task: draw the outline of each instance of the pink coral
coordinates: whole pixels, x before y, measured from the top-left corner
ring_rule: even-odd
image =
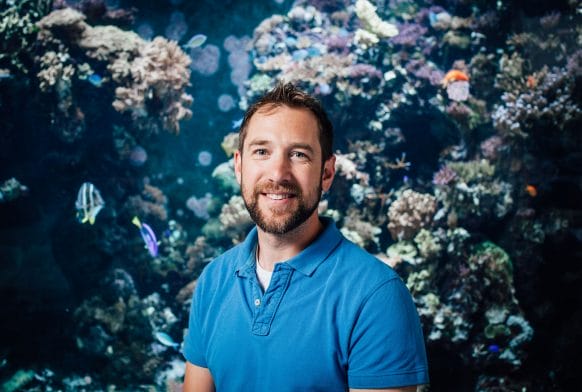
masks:
[[[391,204],[388,213],[389,221],[388,228],[394,240],[410,240],[423,228],[427,227],[432,221],[437,205],[435,197],[429,194],[424,194],[416,192],[408,188]]]

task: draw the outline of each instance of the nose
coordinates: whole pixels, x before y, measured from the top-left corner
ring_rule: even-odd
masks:
[[[291,178],[291,163],[289,158],[286,154],[282,153],[273,154],[273,155],[270,161],[268,176],[269,180],[276,183],[281,183],[288,182]]]

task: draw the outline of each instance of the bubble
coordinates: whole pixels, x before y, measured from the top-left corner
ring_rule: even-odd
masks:
[[[184,36],[187,33],[188,27],[185,21],[185,16],[182,12],[176,11],[171,14],[169,23],[165,30],[165,34],[166,38],[179,42]]]
[[[145,40],[150,40],[152,39],[154,35],[154,31],[152,27],[149,23],[145,22],[144,22],[137,27],[136,31],[139,36]]]
[[[228,35],[223,42],[223,48],[229,52],[236,51],[239,47],[239,40],[236,36],[232,35]]]
[[[193,71],[195,71],[205,76],[209,76],[217,72],[219,67],[220,53],[220,49],[214,45],[209,44],[204,47],[198,47],[190,49],[190,56],[192,59],[191,67]]]
[[[204,197],[198,198],[192,195],[186,202],[186,207],[193,212],[196,217],[203,219],[209,219],[208,209],[212,200],[212,196],[209,192]]]
[[[219,96],[218,101],[218,106],[219,110],[223,112],[227,112],[234,108],[235,104],[234,98],[231,95],[227,94],[223,94]]]
[[[206,167],[212,164],[212,154],[208,151],[202,151],[198,153],[197,159],[198,163],[202,166]]]
[[[138,145],[136,145],[131,151],[129,155],[129,161],[132,166],[136,167],[140,167],[144,165],[148,158],[147,151],[142,147]]]

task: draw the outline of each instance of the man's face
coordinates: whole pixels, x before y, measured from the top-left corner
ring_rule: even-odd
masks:
[[[315,222],[317,218],[317,207],[323,190],[327,191],[331,185],[335,171],[335,156],[322,163],[322,154],[319,139],[319,131],[316,117],[308,110],[281,106],[275,108],[269,107],[263,108],[255,113],[248,124],[243,150],[235,152],[235,171],[246,207],[255,223],[265,232],[275,234],[284,234],[298,227],[305,222]]]

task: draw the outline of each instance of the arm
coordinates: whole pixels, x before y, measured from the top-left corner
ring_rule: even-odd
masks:
[[[349,389],[349,392],[416,392],[417,390],[417,386],[409,386],[400,388],[382,389]]]
[[[194,365],[189,362],[186,362],[185,379],[184,378],[183,392],[214,392],[215,388],[213,380],[209,370],[207,368],[201,367]]]

